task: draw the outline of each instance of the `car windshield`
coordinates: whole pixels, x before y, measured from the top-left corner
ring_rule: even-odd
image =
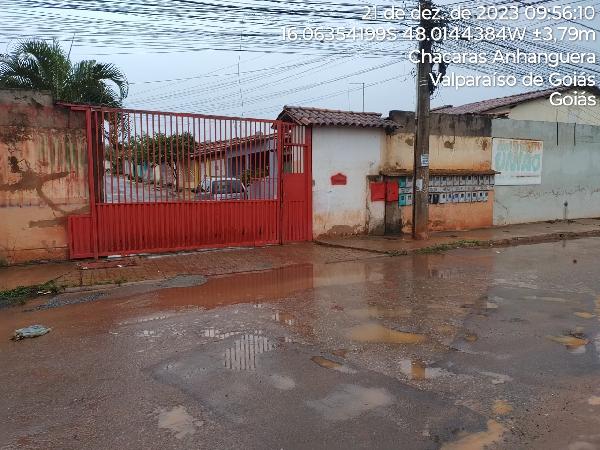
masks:
[[[243,193],[243,188],[242,183],[238,180],[221,180],[212,182],[212,194],[224,194]]]

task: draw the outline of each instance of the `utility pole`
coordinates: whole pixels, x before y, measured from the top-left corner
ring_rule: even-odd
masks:
[[[365,112],[365,82],[361,82],[363,83],[349,83],[352,85],[362,85],[362,112]]]
[[[420,60],[417,67],[417,99],[415,121],[414,163],[413,174],[413,235],[413,239],[426,240],[429,236],[428,230],[429,202],[429,146],[430,124],[430,100],[429,77],[431,70],[431,64],[427,61],[423,61],[422,54],[431,52],[432,44],[430,37],[430,27],[429,20],[423,17],[423,11],[429,10],[433,4],[428,0],[419,0],[420,16],[419,26],[426,29],[425,35],[426,39],[419,42]]]

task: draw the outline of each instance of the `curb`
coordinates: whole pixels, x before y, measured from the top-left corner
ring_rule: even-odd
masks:
[[[600,237],[600,229],[577,232],[556,232],[544,234],[528,236],[516,236],[509,238],[501,238],[484,240],[470,239],[466,235],[464,239],[455,240],[421,248],[392,250],[382,250],[372,249],[340,243],[334,243],[317,239],[313,241],[319,245],[334,248],[339,248],[364,251],[381,255],[392,256],[403,256],[428,252],[435,253],[439,253],[459,248],[481,248],[500,247],[517,246],[548,242],[554,242],[564,240],[573,240],[594,237]],[[438,251],[437,247],[449,247]]]

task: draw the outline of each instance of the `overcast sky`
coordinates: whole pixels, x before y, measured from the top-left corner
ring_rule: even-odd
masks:
[[[132,86],[125,105],[136,108],[269,118],[276,116],[284,104],[356,110],[362,110],[362,87],[360,83],[365,83],[365,110],[386,113],[393,109],[413,110],[415,105],[414,65],[406,61],[406,51],[416,44],[389,43],[379,46],[386,50],[378,55],[367,46],[357,53],[351,50],[364,45],[347,43],[339,47],[346,52],[326,51],[316,43],[306,47],[290,45],[281,48],[278,32],[287,19],[285,15],[256,19],[218,8],[209,14],[197,6],[206,2],[187,2],[159,0],[144,3],[140,0],[120,3],[122,7],[110,9],[108,5],[120,5],[116,2],[73,0],[74,9],[55,8],[62,2],[35,0],[0,0],[4,24],[11,24],[0,31],[0,52],[8,51],[20,37],[58,38],[68,48],[73,44],[71,55],[73,59],[95,59],[116,64],[127,76]],[[526,91],[523,87],[511,88],[442,88],[433,98],[432,105],[459,104]],[[359,25],[362,11],[359,7],[350,8],[351,14],[337,19],[331,5],[332,17],[321,21],[312,19],[306,23],[336,25]],[[289,6],[289,2],[239,0],[222,5],[271,5],[279,3]],[[262,32],[268,37],[257,44]],[[380,1],[389,4],[400,2]]]

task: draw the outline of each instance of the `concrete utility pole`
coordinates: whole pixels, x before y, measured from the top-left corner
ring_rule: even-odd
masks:
[[[421,61],[417,68],[417,100],[415,120],[414,166],[413,173],[414,180],[413,191],[413,238],[423,240],[428,238],[429,176],[429,146],[430,124],[430,102],[429,75],[431,71],[430,63]],[[425,38],[429,39],[429,20],[423,18],[423,11],[429,10],[433,4],[428,0],[420,0],[419,4],[421,17],[419,25],[427,30]],[[430,52],[433,44],[430,40],[419,41],[420,56],[424,52]]]

